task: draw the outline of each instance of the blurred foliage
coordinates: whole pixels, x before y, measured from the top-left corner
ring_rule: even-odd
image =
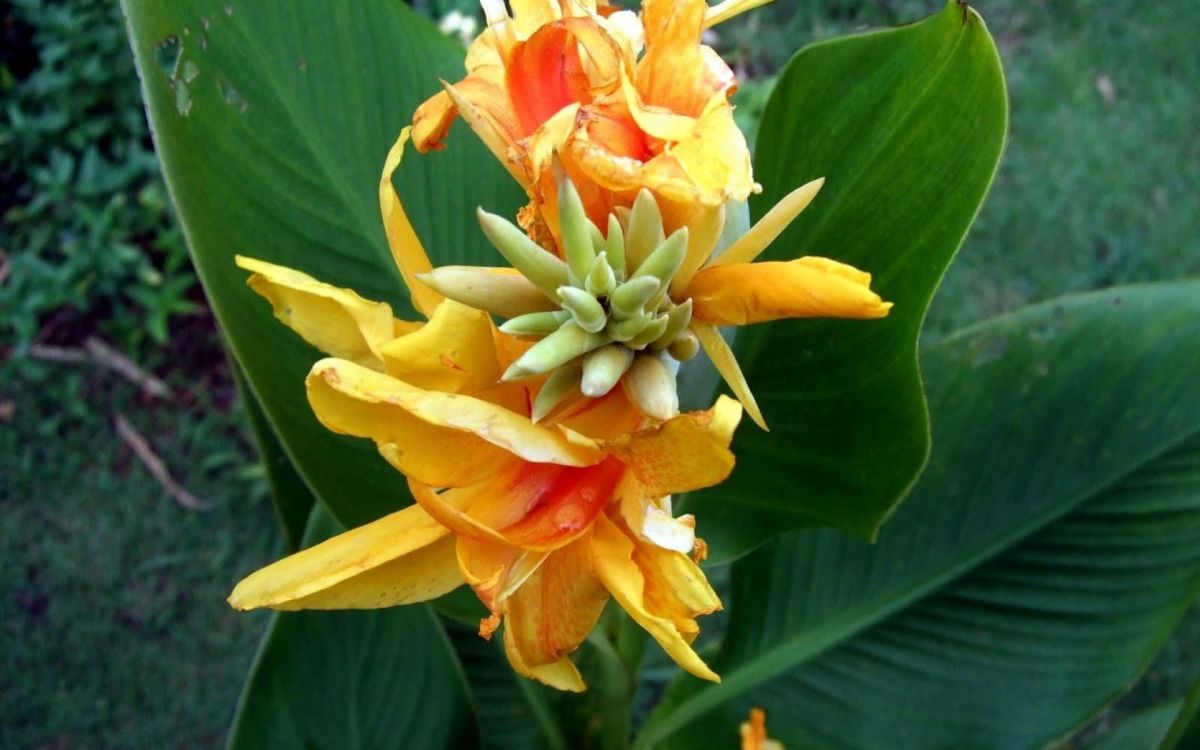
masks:
[[[0,170],[0,245],[7,268],[0,292],[0,341],[23,347],[38,338],[72,342],[93,327],[127,353],[143,353],[166,342],[171,317],[197,309],[190,296],[196,286],[181,234],[170,218],[165,188],[161,182],[117,3],[90,0],[13,0],[0,6],[5,38],[0,63],[0,152],[4,154]]]

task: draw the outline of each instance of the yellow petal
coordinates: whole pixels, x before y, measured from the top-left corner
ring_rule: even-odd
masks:
[[[449,393],[427,391],[344,360],[324,359],[315,364],[307,380],[310,403],[322,423],[335,432],[371,438],[380,444],[396,444],[405,474],[436,487],[463,486],[462,477],[472,477],[471,482],[492,475],[514,455],[529,462],[588,467],[604,458],[600,452],[572,443],[557,430],[532,423],[527,417],[478,398]],[[449,475],[461,478],[448,482]]]
[[[744,201],[760,187],[753,181],[749,151],[743,135],[733,119],[731,106],[722,95],[716,95],[699,118],[693,136],[677,143],[645,163],[642,168],[643,184],[668,200],[679,202],[697,202],[716,207],[730,200]]]
[[[704,350],[716,368],[753,421],[764,430],[768,429],[754,397],[735,357],[728,344],[716,328],[700,321],[693,320],[691,327],[696,334]]]
[[[367,300],[350,290],[331,286],[293,269],[242,256],[234,256],[239,267],[252,272],[247,283],[251,288],[270,302],[277,318],[295,331],[311,345],[330,355],[350,360],[367,367],[382,370],[381,346],[396,336],[396,323],[406,326],[402,321],[394,321],[391,307],[385,303]]]
[[[468,307],[447,298],[434,311],[429,323],[416,332],[393,340],[382,346],[380,350],[389,375],[419,388],[454,393],[476,394],[495,386],[503,372],[496,355],[492,321],[488,313]],[[525,401],[522,388],[519,399]]]
[[[617,441],[612,448],[637,478],[646,497],[655,497],[691,491],[718,484],[727,478],[734,465],[734,456],[728,447],[742,414],[742,407],[734,400],[721,396],[710,410],[683,414],[668,421]]]
[[[568,657],[563,657],[553,663],[539,666],[530,666],[523,661],[520,652],[512,644],[512,637],[507,627],[504,633],[505,650],[511,665],[517,673],[538,681],[560,690],[572,692],[583,692],[587,688],[578,670]]]
[[[686,291],[694,303],[693,314],[695,319],[715,325],[744,325],[788,318],[824,317],[862,319],[885,317],[892,306],[870,290],[870,275],[845,264],[819,257],[804,257],[785,262],[742,263],[710,267],[700,271]]]
[[[431,271],[431,265],[425,250],[407,218],[401,201],[392,183],[393,174],[400,164],[412,127],[405,127],[386,157],[379,185],[379,200],[386,235],[393,258],[409,290],[414,308],[428,317],[442,299],[440,294],[420,282],[415,276]]]
[[[811,202],[824,184],[824,178],[818,178],[794,190],[780,201],[744,235],[734,242],[712,261],[713,266],[740,263],[749,263],[755,260]]]
[[[364,526],[348,531],[261,569],[240,582],[229,598],[229,604],[240,610],[267,607],[278,609],[376,608],[428,600],[448,592],[464,582],[456,565],[453,540],[448,531],[418,506],[411,506]]]
[[[591,571],[590,540],[585,536],[552,553],[506,601],[504,608],[507,647],[518,652],[522,663],[532,668],[554,663],[575,650],[596,625],[608,599],[608,593]]]
[[[767,4],[773,0],[724,0],[724,1],[709,7],[705,14],[703,27],[707,29],[724,22],[740,14]]]
[[[698,124],[697,117],[677,113],[663,107],[647,105],[642,101],[641,97],[626,71],[622,69],[620,74],[623,95],[631,116],[645,134],[664,141],[679,142],[692,136]]]
[[[624,532],[604,515],[600,515],[593,526],[591,551],[596,575],[631,617],[648,632],[681,667],[695,676],[718,683],[720,679],[696,654],[670,618],[656,615],[649,610],[646,599],[646,582],[643,572],[633,560],[634,544]]]
[[[687,253],[681,266],[671,283],[670,292],[673,298],[683,299],[687,296],[685,292],[695,274],[708,260],[720,237],[725,224],[725,206],[714,207],[700,204],[693,204],[693,210],[687,212],[689,216],[685,223],[689,228]],[[676,217],[671,215],[669,224],[667,214],[676,213],[676,205],[667,204],[668,208],[664,213],[664,223],[670,232],[682,224],[675,224]]]
[[[699,633],[699,627],[695,620],[697,616],[709,614],[722,608],[720,600],[703,573],[687,554],[666,549],[634,539],[633,560],[641,571],[645,581],[644,598],[648,610],[658,616],[670,619],[683,637],[689,641]]]

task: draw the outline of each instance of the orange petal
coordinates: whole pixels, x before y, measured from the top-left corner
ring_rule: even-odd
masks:
[[[506,627],[504,635],[505,650],[511,665],[517,673],[538,681],[560,690],[572,692],[582,692],[587,688],[581,675],[569,658],[564,657],[550,664],[532,667],[524,662],[518,649],[512,645],[510,630]]]
[[[694,301],[693,315],[696,319],[716,325],[743,325],[789,318],[827,317],[840,318],[884,318],[892,306],[870,290],[870,275],[842,263],[819,257],[804,257],[786,262],[739,263],[709,267],[698,272],[686,292]]]
[[[513,51],[507,70],[506,83],[510,101],[520,127],[520,136],[531,136],[540,126],[563,108],[571,104],[591,102],[591,82],[580,60],[579,45],[575,36],[562,21],[541,27],[525,41],[517,44]]]
[[[507,632],[506,645],[519,652],[521,663],[533,667],[551,664],[575,650],[595,626],[608,599],[608,593],[592,572],[588,537],[583,537],[552,553],[542,564],[506,601],[504,611]]]
[[[448,592],[464,582],[455,563],[454,542],[448,531],[419,507],[411,506],[366,525],[346,532],[259,570],[239,583],[228,600],[234,608],[316,609],[374,608],[428,600]]]
[[[616,442],[613,448],[637,478],[646,496],[657,498],[666,495],[691,491],[718,484],[727,478],[734,465],[734,456],[728,447],[743,411],[737,402],[722,395],[710,410],[683,414],[657,426],[634,434]]]
[[[480,541],[465,537],[457,537],[456,549],[458,567],[464,580],[471,586],[483,604],[494,613],[501,612],[506,600],[535,572],[548,556],[549,552],[533,552],[506,545]]]
[[[699,116],[715,95],[726,99],[736,87],[734,74],[714,51],[700,44],[707,4],[702,0],[645,0],[643,5],[646,51],[637,67],[637,88],[645,102],[682,115]]]
[[[625,471],[624,465],[615,458],[609,457],[596,465],[579,468],[527,463],[518,477],[505,488],[502,501],[525,511],[519,520],[499,529],[507,541],[526,549],[551,549],[558,548],[583,534],[612,498],[617,485]]]
[[[442,299],[441,295],[418,280],[416,276],[430,271],[432,267],[424,248],[408,220],[399,197],[392,183],[392,175],[400,165],[411,128],[407,127],[402,130],[386,159],[379,185],[379,198],[385,231],[393,258],[409,290],[412,303],[415,309],[428,317]]]
[[[646,598],[646,579],[641,569],[633,560],[634,542],[615,524],[602,514],[593,526],[591,551],[593,559],[593,568],[603,584],[632,618],[647,631],[682,668],[700,678],[716,682],[721,680],[691,648],[687,640],[671,618],[652,613]]]

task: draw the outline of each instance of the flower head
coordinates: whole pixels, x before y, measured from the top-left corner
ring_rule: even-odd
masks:
[[[752,180],[748,147],[733,119],[729,98],[736,89],[734,73],[713,49],[701,43],[702,30],[763,1],[731,0],[709,9],[704,0],[645,0],[640,15],[594,0],[513,0],[511,17],[502,3],[484,2],[489,27],[471,44],[466,57],[467,76],[427,100],[414,114],[414,141],[419,151],[441,147],[452,121],[460,114],[530,195],[531,203],[521,216],[522,226],[537,240],[548,246],[561,236],[557,220],[557,185],[551,170],[551,157],[558,154],[592,221],[602,226],[613,209],[630,206],[641,188],[649,189],[661,204],[668,233],[718,211],[726,201],[743,201],[758,188]]]
[[[531,346],[497,330],[488,313],[441,297],[428,287],[412,298],[430,317],[426,323],[395,320],[389,306],[320,282],[300,272],[243,257],[238,264],[252,273],[248,284],[271,303],[278,318],[330,356],[315,363],[307,379],[308,401],[322,425],[335,432],[374,440],[382,457],[406,476],[416,504],[279,561],[245,578],[229,598],[236,608],[370,608],[429,600],[467,582],[492,614],[480,624],[487,637],[503,622],[505,649],[516,671],[562,689],[581,690],[584,682],[568,657],[594,626],[610,596],[687,670],[708,680],[718,679],[688,645],[699,631],[695,618],[720,608],[720,602],[689,554],[697,547],[692,517],[673,518],[669,496],[722,482],[734,465],[728,446],[742,411],[735,401],[721,398],[711,409],[659,421],[647,417],[617,388],[602,398],[582,401],[537,424],[530,417],[531,406],[548,381],[506,380],[501,377]],[[405,278],[429,264],[389,184],[380,191],[392,246]],[[403,137],[384,175],[400,160]]]

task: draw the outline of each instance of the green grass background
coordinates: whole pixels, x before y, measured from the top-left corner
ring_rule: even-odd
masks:
[[[49,273],[42,287],[0,281],[0,299],[29,311],[22,328],[0,321],[0,620],[0,747],[219,747],[265,618],[231,613],[223,599],[237,578],[280,552],[262,477],[207,314],[181,302],[174,281],[191,275],[141,234],[114,240],[142,247],[153,272],[98,285],[95,270],[61,279]],[[992,195],[933,303],[926,334],[933,338],[969,322],[1068,291],[1200,274],[1200,56],[1195,52],[1194,15],[1184,3],[986,0],[977,4],[1001,46],[1012,99],[1012,133]],[[751,131],[775,73],[802,44],[862,27],[911,21],[940,7],[936,2],[843,0],[778,2],[720,29],[717,43],[744,77],[737,115]],[[0,125],[5,201],[0,247],[12,262],[57,269],[105,247],[31,249],[19,239],[33,221],[60,245],[81,231],[59,215],[30,219],[40,152],[32,147],[16,155],[20,123],[9,117]],[[1132,694],[1087,731],[1095,737],[1129,710],[1181,695],[1200,669],[1200,617],[1192,616]],[[172,385],[171,399],[149,400],[128,383],[93,365],[40,362],[26,348],[36,342],[70,346],[95,333],[104,335]],[[209,507],[201,513],[177,505],[115,436],[112,423],[120,412],[150,440],[176,477]],[[77,118],[95,117],[95,107],[130,125],[132,149],[113,149],[114,170],[143,163],[149,144],[129,96],[102,96]],[[158,211],[126,225],[142,228],[165,210],[154,197],[158,179],[150,172],[119,188],[135,197],[112,210]],[[137,89],[125,49],[107,42],[80,50],[118,77],[108,85]],[[164,306],[170,336],[137,335],[145,304],[167,285],[173,291]],[[0,2],[0,19],[64,11],[80,2]],[[65,35],[119,29],[119,15],[111,8],[94,23],[56,26]],[[0,84],[7,105],[20,99],[19,64],[5,59]],[[69,154],[85,151],[63,128],[42,137]],[[436,15],[468,1],[430,2],[422,8]],[[67,191],[66,201],[90,200]]]

